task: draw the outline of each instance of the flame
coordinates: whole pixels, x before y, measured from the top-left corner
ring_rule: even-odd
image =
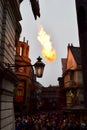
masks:
[[[42,47],[42,54],[44,59],[46,59],[46,60],[51,62],[55,60],[56,58],[56,52],[52,45],[52,42],[50,41],[50,37],[44,30],[42,26],[40,26],[40,29],[38,33],[38,37],[37,38],[40,43],[41,43]]]

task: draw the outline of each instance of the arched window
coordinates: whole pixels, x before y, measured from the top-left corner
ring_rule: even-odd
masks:
[[[20,46],[20,56],[22,56],[23,52],[23,48],[24,47]]]

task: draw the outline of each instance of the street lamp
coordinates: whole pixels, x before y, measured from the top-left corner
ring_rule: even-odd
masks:
[[[14,64],[16,65],[12,64],[9,64],[7,65],[8,67],[9,70],[11,67],[19,68],[20,67],[33,67],[34,66],[36,76],[39,78],[41,78],[43,75],[43,73],[45,65],[41,60],[43,59],[39,56],[37,59],[37,61],[34,65],[30,64],[22,65],[18,65]]]
[[[41,60],[43,59],[39,56],[37,59],[37,62],[33,65],[35,68],[36,75],[39,79],[40,78],[43,76],[43,73],[45,65]]]

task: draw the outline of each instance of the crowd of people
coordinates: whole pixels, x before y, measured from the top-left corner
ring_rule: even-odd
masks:
[[[28,116],[24,115],[22,117],[20,116],[15,119],[15,130],[87,130],[87,124],[86,126],[87,122],[85,121],[86,120],[82,121],[78,119],[68,117],[59,115],[59,113],[55,112],[40,112],[42,113],[38,113],[33,115]]]

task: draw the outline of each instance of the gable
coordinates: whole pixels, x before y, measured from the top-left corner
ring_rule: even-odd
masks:
[[[67,62],[67,69],[72,69],[73,70],[77,68],[77,64],[74,58],[70,49],[68,49]]]

